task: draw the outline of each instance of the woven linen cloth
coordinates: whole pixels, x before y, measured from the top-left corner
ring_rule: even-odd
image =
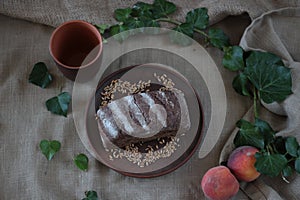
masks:
[[[235,122],[248,110],[250,103],[247,99],[235,94],[231,87],[231,82],[235,74],[223,69],[221,65],[222,53],[214,48],[206,48],[216,62],[223,77],[228,100],[228,117],[222,134],[212,152],[206,158],[199,160],[196,154],[184,166],[172,173],[165,176],[152,179],[139,179],[123,176],[101,164],[91,157],[82,144],[76,132],[70,110],[67,118],[51,114],[45,107],[44,102],[62,91],[72,92],[72,82],[64,78],[55,66],[48,52],[48,44],[53,28],[30,22],[34,22],[55,27],[65,21],[73,19],[80,19],[95,23],[114,23],[113,16],[113,9],[130,6],[137,1],[72,1],[62,0],[48,1],[44,0],[16,1],[0,1],[0,22],[1,26],[0,39],[0,89],[1,93],[0,102],[1,113],[0,118],[0,179],[0,199],[80,199],[84,197],[84,190],[97,190],[100,199],[112,200],[117,199],[205,199],[200,187],[201,178],[207,169],[218,164],[218,159],[221,149],[234,126]],[[278,8],[298,5],[300,1],[287,1],[281,2],[275,1],[244,1],[228,0],[220,2],[208,0],[204,1],[179,1],[174,1],[179,7],[179,11],[173,16],[182,20],[187,12],[193,8],[206,6],[209,11],[211,23],[215,23],[229,15],[236,15],[247,12],[253,20],[266,11]],[[44,61],[55,78],[48,89],[43,89],[28,83],[28,77],[34,63]],[[229,34],[233,44],[237,44],[241,35],[248,21],[239,17],[224,20],[216,25]],[[59,140],[62,144],[62,148],[51,161],[47,161],[40,151],[38,144],[43,139],[52,139]],[[75,155],[82,152],[89,156],[90,161],[88,172],[83,172],[77,169],[72,160]],[[284,199],[297,199],[297,189],[292,186],[280,187],[279,180],[272,185]],[[235,199],[249,199],[240,191]],[[14,17],[28,21],[17,20],[9,17]],[[290,194],[290,189],[295,192]],[[273,181],[266,179],[268,183]]]
[[[277,135],[286,136],[295,136],[299,142],[300,140],[300,136],[299,132],[300,124],[300,83],[299,85],[300,77],[300,48],[299,44],[300,36],[300,8],[283,8],[278,10],[268,12],[253,21],[251,25],[246,29],[242,38],[240,44],[246,51],[254,50],[267,51],[275,54],[282,58],[286,66],[291,69],[292,81],[292,89],[293,93],[284,101],[280,103],[262,104],[270,111],[274,113],[272,114],[266,110],[262,111],[263,117],[268,121],[272,122],[271,125],[278,131]],[[276,190],[281,191],[278,193],[288,199],[295,199],[299,198],[300,178],[294,175],[290,184],[286,184],[282,180],[263,177],[264,181]],[[225,161],[233,148],[233,139],[239,129],[235,129],[224,147],[220,158],[220,162]],[[257,190],[253,193],[253,189],[248,192],[254,194],[266,192],[275,192],[270,188],[263,188],[266,190],[262,192]],[[243,119],[251,120],[251,115],[253,119],[253,111],[250,109]],[[277,115],[287,116],[287,120],[284,124],[285,119],[281,117],[281,118]],[[269,199],[282,199],[278,196],[274,196]],[[278,190],[278,188],[284,188],[287,192],[283,192],[284,190]],[[253,187],[254,184],[251,183],[247,186]]]
[[[292,93],[286,100],[281,103],[264,104],[268,109],[275,113],[288,116],[288,123],[287,127],[279,132],[278,135],[286,136],[291,135],[295,136],[300,142],[300,136],[299,132],[300,124],[300,83],[299,85],[300,77],[300,46],[298,41],[300,40],[300,8],[285,8],[277,11],[272,11],[255,20],[246,30],[240,44],[245,50],[259,50],[272,52],[282,58],[285,63],[291,70],[293,87],[292,88]]]

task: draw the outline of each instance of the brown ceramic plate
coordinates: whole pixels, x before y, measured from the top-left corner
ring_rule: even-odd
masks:
[[[159,64],[144,64],[141,65],[124,68],[113,73],[100,82],[96,91],[95,96],[91,100],[87,110],[86,124],[89,141],[93,149],[93,152],[98,160],[107,166],[122,174],[129,176],[145,178],[154,177],[166,174],[173,171],[185,163],[193,154],[197,148],[202,138],[203,116],[199,99],[197,95],[187,79],[178,72],[170,67]],[[147,142],[139,145],[134,145],[138,150],[138,155],[131,153],[128,156],[128,151],[119,148],[105,149],[103,146],[95,118],[95,114],[102,102],[103,93],[107,87],[111,85],[112,81],[119,79],[123,81],[127,81],[132,84],[141,82],[151,82],[146,89],[149,90],[156,90],[167,85],[156,77],[165,76],[174,83],[174,88],[181,90],[184,94],[188,107],[191,124],[190,130],[183,135],[179,134],[174,138],[164,138]],[[148,159],[152,154],[147,153],[147,146],[152,147],[154,153],[158,159]],[[114,95],[113,99],[117,99],[129,94],[116,91]],[[173,148],[177,150],[172,151]]]

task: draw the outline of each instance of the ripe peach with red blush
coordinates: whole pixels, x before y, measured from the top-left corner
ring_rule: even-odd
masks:
[[[226,200],[233,196],[238,192],[239,188],[239,183],[237,180],[227,167],[223,166],[218,166],[210,169],[206,172],[202,179],[201,184],[202,189],[206,197],[210,199],[211,200]]]
[[[258,178],[260,174],[256,169],[254,165],[256,161],[255,154],[258,150],[257,148],[250,146],[241,146],[234,150],[230,155],[227,164],[228,167],[232,172],[238,180],[243,181],[250,182]]]

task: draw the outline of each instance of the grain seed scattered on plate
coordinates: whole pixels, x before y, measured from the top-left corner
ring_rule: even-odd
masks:
[[[159,144],[164,145],[161,149],[157,144],[154,148],[149,144],[146,149],[146,153],[139,152],[138,146],[142,146],[143,143],[127,145],[124,149],[105,149],[108,154],[109,160],[113,161],[116,159],[126,159],[130,162],[142,168],[149,165],[153,164],[156,160],[167,158],[171,156],[177,149],[180,145],[180,138],[176,136],[168,138],[171,140],[166,143],[165,139],[160,138],[156,139]],[[145,81],[140,80],[136,83],[131,83],[128,81],[124,81],[120,79],[116,79],[111,81],[110,85],[106,86],[101,94],[101,106],[106,106],[109,102],[115,98],[115,93],[117,92],[130,95],[133,94],[146,91],[146,92],[150,91],[151,80]],[[176,84],[165,74],[161,75],[153,74],[157,81],[163,85],[159,90],[161,91],[172,90],[179,90],[173,86]],[[184,136],[184,133],[179,136]]]

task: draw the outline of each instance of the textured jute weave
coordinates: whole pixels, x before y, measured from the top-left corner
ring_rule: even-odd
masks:
[[[43,0],[30,0],[26,1],[16,0],[3,0],[0,4],[0,13],[10,16],[48,25],[55,27],[65,21],[75,19],[80,19],[88,21],[92,23],[107,23],[109,24],[115,22],[113,19],[113,11],[117,8],[129,7],[138,1],[131,0],[118,0],[114,1],[102,0],[89,0],[85,1],[77,0],[55,0],[51,1]],[[219,21],[229,15],[238,15],[244,13],[248,13],[251,18],[253,19],[259,16],[263,13],[267,11],[285,7],[292,7],[299,6],[299,1],[295,0],[283,0],[285,1],[269,0],[262,1],[258,0],[249,1],[243,0],[240,1],[236,0],[225,0],[221,1],[215,0],[176,0],[174,1],[179,8],[179,12],[173,15],[182,20],[187,12],[193,8],[204,7],[209,8],[209,13],[212,23]],[[151,0],[146,0],[142,2],[146,2],[151,3]]]
[[[72,92],[73,82],[66,80],[56,67],[49,54],[48,47],[50,36],[55,27],[65,21],[73,19],[81,19],[93,23],[114,23],[113,16],[114,9],[131,6],[137,1],[105,1],[55,0],[51,1],[41,0],[31,0],[27,1],[15,0],[2,0],[0,4],[0,22],[1,26],[0,37],[0,111],[0,200],[17,199],[82,199],[86,190],[97,190],[100,199],[110,200],[119,199],[150,199],[178,199],[182,200],[199,199],[205,199],[200,187],[201,178],[207,169],[218,164],[219,156],[225,143],[235,126],[235,122],[245,114],[250,107],[251,102],[235,93],[230,85],[235,74],[223,69],[221,64],[222,54],[219,50],[209,47],[208,51],[218,66],[223,78],[226,91],[228,105],[226,122],[219,140],[212,143],[213,149],[206,158],[200,159],[197,153],[182,167],[174,172],[165,176],[152,179],[138,179],[123,176],[96,161],[87,151],[82,144],[76,131],[70,110],[67,118],[54,115],[47,111],[44,102],[62,91]],[[300,2],[295,0],[277,1],[252,1],[226,0],[222,1],[208,0],[199,1],[177,0],[173,2],[180,7],[173,17],[183,20],[186,13],[193,8],[202,7],[208,7],[211,23],[223,29],[230,37],[233,44],[238,44],[242,34],[250,20],[245,15],[223,19],[230,15],[239,15],[247,12],[254,22],[246,31],[240,44],[247,49],[259,49],[273,52],[283,57],[287,65],[293,68],[294,94],[279,107],[288,115],[287,125],[292,128],[286,130],[286,119],[265,111],[267,119],[270,119],[283,134],[299,135],[296,130],[299,115],[295,111],[299,110],[299,85],[297,68],[299,68],[299,13],[299,9],[286,9],[270,13],[260,17],[263,13],[279,8],[300,6]],[[234,199],[293,199],[299,199],[299,177],[294,176],[288,185],[279,178],[272,179],[264,177],[252,184],[243,186],[244,192],[240,191]],[[54,81],[46,90],[28,83],[28,77],[34,64],[40,61],[45,62],[54,77]],[[62,148],[49,163],[41,153],[38,144],[43,139],[53,139],[61,141]],[[90,159],[89,172],[83,172],[77,169],[72,160],[75,154],[86,153]],[[227,154],[223,152],[222,158],[226,159]],[[277,111],[272,108],[268,107],[272,111]]]

